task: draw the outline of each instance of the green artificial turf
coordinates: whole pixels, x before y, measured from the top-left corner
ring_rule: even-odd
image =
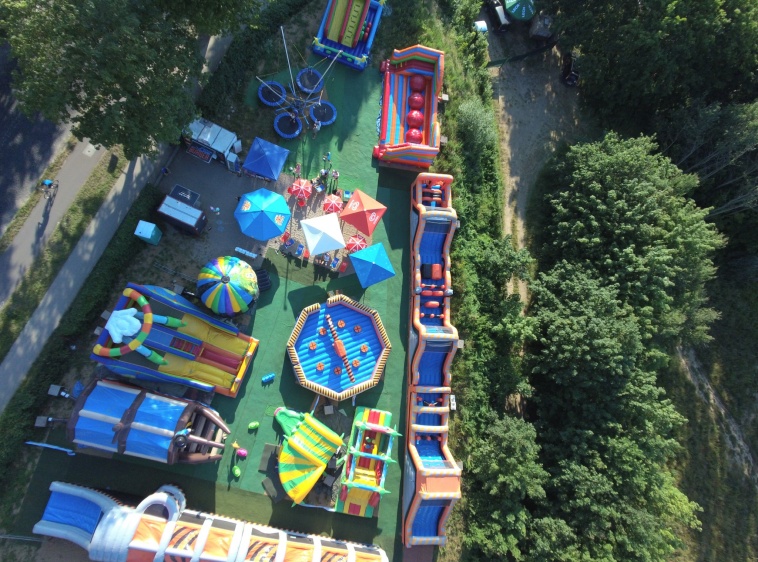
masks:
[[[316,175],[324,163],[323,156],[330,151],[332,164],[340,173],[339,187],[352,190],[359,188],[388,207],[373,236],[373,244],[383,243],[397,276],[363,290],[354,275],[340,276],[293,258],[269,251],[263,266],[269,271],[273,287],[261,295],[246,330],[260,341],[252,367],[236,399],[217,395],[212,403],[233,431],[227,442],[236,442],[248,451],[248,458],[236,461],[232,447],[228,445],[221,463],[192,466],[167,466],[128,457],[110,459],[82,454],[70,458],[61,452],[44,451],[16,525],[18,533],[31,533],[31,526],[40,518],[49,494],[45,492],[52,479],[145,496],[165,483],[176,483],[186,491],[189,507],[265,524],[312,533],[324,533],[342,539],[378,544],[387,551],[391,559],[400,560],[401,469],[405,447],[404,438],[397,439],[392,456],[400,461],[390,466],[385,487],[391,492],[381,500],[378,517],[370,519],[326,512],[320,509],[295,506],[288,499],[274,505],[264,493],[262,483],[266,475],[257,470],[265,444],[278,442],[281,434],[272,414],[279,405],[303,412],[311,409],[316,395],[298,385],[284,348],[300,312],[306,306],[327,300],[327,291],[336,289],[378,311],[393,346],[379,386],[357,396],[355,405],[374,407],[392,412],[399,432],[405,433],[405,377],[409,308],[410,184],[417,174],[377,168],[370,155],[377,139],[376,125],[379,109],[381,77],[373,68],[361,74],[336,64],[326,79],[326,96],[339,110],[336,123],[323,128],[315,140],[308,134],[290,142],[272,139],[270,130],[259,134],[291,150],[287,166],[302,163],[305,177]],[[51,441],[69,447],[61,430],[51,433]],[[354,409],[349,400],[340,404],[352,421]],[[270,372],[276,374],[273,384],[261,385],[261,378]],[[241,477],[235,478],[231,471],[234,462],[241,468]],[[256,432],[246,429],[250,421],[261,422]]]

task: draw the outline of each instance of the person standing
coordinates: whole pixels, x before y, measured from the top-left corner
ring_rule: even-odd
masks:
[[[321,123],[319,120],[315,120],[314,124],[313,125],[313,139],[315,139],[317,135],[321,128]]]

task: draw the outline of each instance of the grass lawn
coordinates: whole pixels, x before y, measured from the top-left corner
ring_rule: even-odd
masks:
[[[323,533],[342,539],[379,544],[394,560],[400,560],[400,485],[404,448],[404,439],[398,439],[392,456],[400,461],[390,467],[386,487],[391,493],[382,498],[378,518],[366,519],[292,505],[288,500],[274,505],[263,491],[262,482],[266,475],[257,469],[265,443],[277,443],[280,433],[272,414],[279,405],[308,412],[316,395],[298,386],[284,348],[300,311],[309,304],[325,301],[328,290],[338,289],[379,312],[393,347],[380,385],[356,397],[356,405],[390,410],[399,431],[404,432],[405,375],[409,309],[409,186],[416,174],[376,168],[370,156],[376,137],[381,78],[374,68],[360,74],[336,64],[326,83],[328,99],[339,109],[336,124],[323,128],[315,141],[309,136],[282,143],[273,137],[273,127],[253,133],[291,149],[287,167],[301,161],[305,175],[315,174],[322,165],[322,155],[330,150],[335,168],[341,172],[340,187],[346,189],[360,188],[389,208],[372,237],[374,243],[383,243],[397,276],[364,290],[353,275],[338,277],[291,258],[269,251],[264,266],[271,274],[272,288],[262,295],[245,331],[261,341],[252,368],[236,400],[217,395],[212,403],[233,430],[228,442],[236,441],[250,452],[248,458],[237,462],[243,472],[239,479],[232,477],[233,448],[227,447],[223,460],[217,464],[170,467],[126,457],[111,459],[83,453],[71,458],[59,452],[44,450],[16,522],[14,533],[30,534],[33,525],[40,517],[48,496],[49,481],[60,480],[144,497],[166,482],[176,483],[185,490],[190,507],[304,532]],[[160,254],[190,255],[194,243],[210,248],[209,236],[234,247],[230,237],[235,225],[217,226],[201,239],[166,236],[159,246]],[[166,285],[167,279],[148,267],[155,249],[145,248],[145,260],[136,260],[128,266],[134,277],[127,279],[139,283]],[[199,174],[186,172],[181,182],[191,189],[211,189]],[[61,429],[50,433],[49,442],[69,446]],[[272,372],[277,375],[274,384],[262,386],[261,377]],[[349,400],[339,404],[351,420],[354,410]],[[262,422],[258,431],[248,431],[247,424],[254,420]],[[219,164],[209,164],[203,171],[219,173]],[[272,122],[274,110],[259,108],[262,120],[265,111]],[[182,173],[174,163],[172,173],[176,182]],[[252,138],[243,138],[243,145],[249,148]],[[174,182],[163,182],[166,192]],[[206,204],[214,201],[203,195]]]

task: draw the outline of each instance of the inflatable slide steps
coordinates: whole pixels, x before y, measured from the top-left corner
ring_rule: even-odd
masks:
[[[189,424],[193,429],[193,434],[198,436],[207,441],[221,443],[224,435],[224,432],[205,416],[197,412],[192,417]],[[186,453],[189,454],[197,453],[207,455],[218,455],[223,453],[222,449],[218,447],[212,447],[206,444],[192,441],[186,446]]]
[[[261,292],[265,292],[271,288],[271,282],[269,274],[266,269],[257,269],[255,271],[258,282],[259,289]]]
[[[339,42],[348,47],[355,47],[360,35],[368,8],[370,4],[370,0],[352,0],[349,8],[349,12],[344,20],[343,28]]]
[[[421,173],[411,186],[412,205],[416,206],[421,205],[422,207],[418,212],[423,212],[427,210],[451,210],[454,214],[454,209],[452,209],[452,199],[451,186],[454,178],[448,174]]]

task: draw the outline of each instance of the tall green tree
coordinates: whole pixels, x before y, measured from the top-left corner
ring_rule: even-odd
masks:
[[[660,120],[657,127],[663,149],[684,172],[697,174],[701,184],[696,194],[701,205],[715,207],[708,215],[709,219],[758,208],[758,102],[742,104],[723,104],[715,103],[707,105],[699,103],[673,111]]]
[[[233,10],[228,1],[189,2],[136,0],[14,0],[6,7],[4,27],[8,33],[13,55],[19,60],[13,86],[25,112],[39,112],[54,122],[73,121],[73,132],[80,138],[89,137],[93,143],[109,147],[121,143],[128,158],[153,151],[160,142],[175,141],[183,129],[196,115],[192,90],[194,81],[200,78],[203,65],[197,46],[197,33],[215,33],[229,29],[239,20],[238,13],[252,15],[257,0],[245,0],[235,3]]]
[[[464,542],[468,548],[483,555],[483,560],[523,560],[531,515],[528,505],[545,497],[544,487],[548,474],[542,469],[539,459],[539,447],[536,443],[536,432],[531,424],[523,420],[506,415],[502,417],[492,410],[484,408],[478,422],[464,416],[463,425],[468,453],[464,461],[465,479],[465,499],[467,526]]]
[[[546,0],[547,9],[556,14],[564,45],[577,47],[582,53],[582,91],[593,108],[605,117],[611,125],[622,123],[634,130],[641,126],[645,129],[657,113],[685,105],[695,98],[703,98],[708,102],[753,101],[758,93],[758,5],[752,0],[657,0],[640,2],[636,0],[577,2],[570,0]]]
[[[509,237],[494,241],[486,235],[469,232],[470,239],[462,235],[456,242],[451,256],[454,268],[454,288],[459,297],[454,300],[453,318],[467,344],[459,355],[457,370],[465,372],[465,381],[458,378],[459,390],[467,402],[488,405],[497,411],[511,393],[526,391],[526,383],[519,367],[518,351],[533,331],[534,320],[521,314],[523,307],[518,294],[510,294],[508,284],[513,276],[525,279],[531,259],[525,250],[515,250]]]
[[[647,351],[635,311],[619,297],[617,287],[595,277],[593,269],[562,261],[541,277],[535,288],[535,304],[539,326],[538,351],[531,360],[538,417],[537,425],[544,466],[551,476],[545,486],[546,496],[535,511],[535,530],[561,530],[562,549],[579,552],[579,560],[664,561],[681,544],[674,531],[684,526],[697,526],[696,505],[679,492],[665,466],[678,449],[672,431],[684,422],[657,385],[655,373],[645,368]],[[534,539],[534,546],[542,549],[554,542],[551,534]],[[556,527],[555,520],[566,523]]]
[[[696,176],[684,174],[667,158],[655,153],[657,147],[651,138],[622,139],[614,133],[610,133],[600,142],[577,145],[571,148],[558,166],[556,178],[559,186],[550,197],[551,216],[547,230],[550,244],[546,254],[554,261],[561,259],[589,268],[606,284],[616,286],[621,302],[631,306],[644,329],[643,337],[661,336],[693,342],[707,340],[707,326],[716,316],[706,305],[705,283],[716,273],[710,258],[722,242],[714,227],[704,221],[707,211],[699,209],[687,195],[697,186]]]

